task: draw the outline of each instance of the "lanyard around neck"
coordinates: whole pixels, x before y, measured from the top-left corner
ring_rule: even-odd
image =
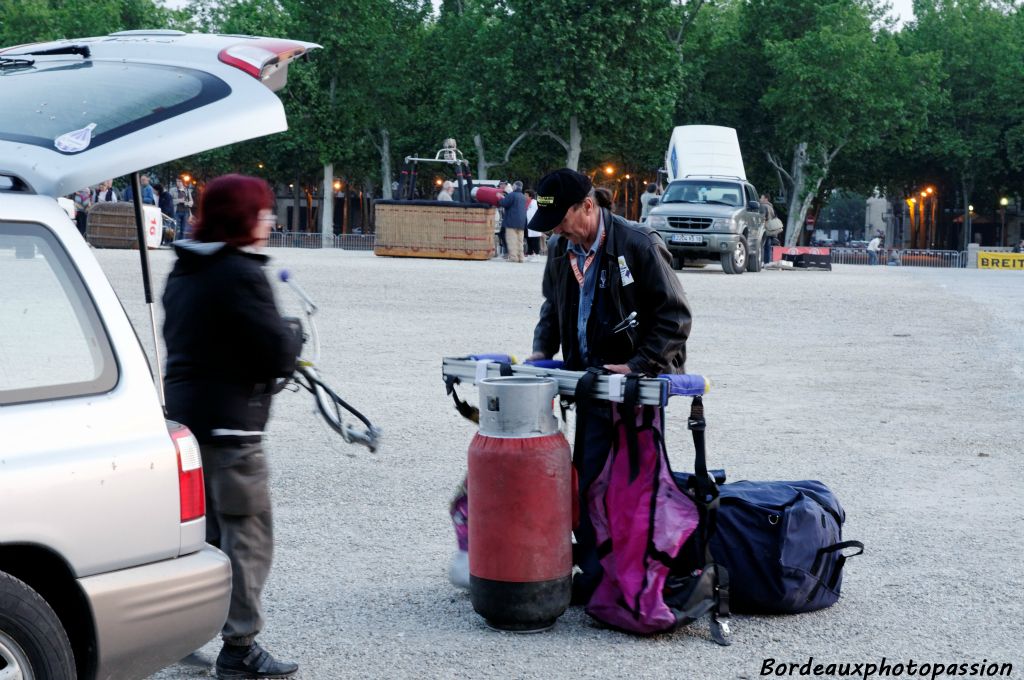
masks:
[[[577,254],[574,252],[570,258],[570,264],[576,279],[581,289],[584,285],[585,275],[603,244],[607,231],[606,229],[602,229],[601,237],[596,246],[587,256],[584,262],[582,273],[579,269]]]

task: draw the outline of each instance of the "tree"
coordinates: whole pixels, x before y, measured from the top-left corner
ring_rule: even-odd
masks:
[[[1024,130],[1019,94],[1020,66],[1024,54],[1020,20],[1013,20],[1011,3],[998,0],[939,0],[935,2],[915,2],[916,23],[906,31],[905,47],[913,54],[925,57],[934,62],[940,75],[941,105],[935,108],[930,123],[922,136],[922,151],[951,173],[961,195],[964,224],[968,222],[968,209],[977,190],[999,184],[1009,171],[1022,167]],[[971,234],[964,228],[960,245],[965,248]]]
[[[642,136],[670,128],[679,63],[678,55],[666,35],[673,18],[668,0],[641,0],[626,4],[612,0],[505,0],[507,33],[516,39],[514,66],[503,83],[511,101],[529,102],[528,113],[522,117],[528,128],[519,133],[542,135],[556,142],[565,151],[565,166],[579,168],[585,134],[594,138]]]
[[[0,45],[6,46],[26,43],[69,38],[80,38],[106,35],[114,31],[166,26],[173,12],[150,0],[0,0]]]

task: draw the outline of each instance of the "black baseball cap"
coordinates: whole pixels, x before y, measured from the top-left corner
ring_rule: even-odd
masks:
[[[540,232],[550,232],[562,222],[569,208],[586,198],[592,187],[591,180],[585,175],[568,168],[562,168],[546,175],[539,181],[536,187],[538,209],[529,223],[528,228]]]

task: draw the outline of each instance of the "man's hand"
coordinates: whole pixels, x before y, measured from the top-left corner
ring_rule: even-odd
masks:
[[[631,372],[631,368],[626,364],[607,364],[602,367],[606,370],[612,373],[621,374],[627,374]]]

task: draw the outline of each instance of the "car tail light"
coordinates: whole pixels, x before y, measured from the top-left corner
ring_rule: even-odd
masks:
[[[204,482],[200,449],[197,441],[187,427],[178,425],[170,433],[175,445],[177,453],[179,484],[180,522],[186,522],[201,518],[205,515],[205,499]]]
[[[285,78],[287,64],[307,51],[307,45],[290,41],[267,39],[256,39],[237,44],[219,51],[218,58],[222,62],[240,69],[265,83],[273,90],[283,87]]]

